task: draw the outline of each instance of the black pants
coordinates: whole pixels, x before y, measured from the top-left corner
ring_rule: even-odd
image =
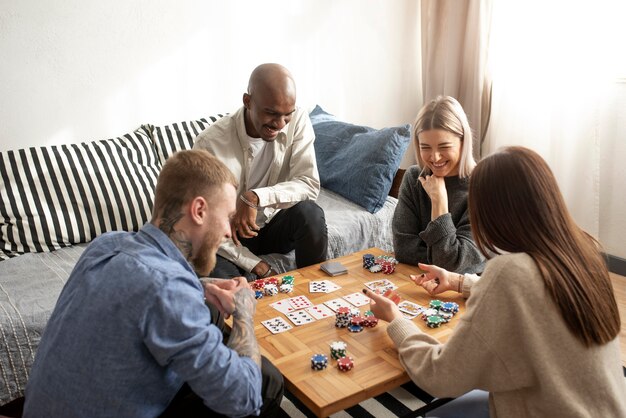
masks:
[[[262,373],[262,396],[263,404],[261,408],[260,416],[272,417],[277,415],[279,410],[284,391],[284,383],[282,375],[274,365],[266,358],[262,356],[261,375]],[[183,417],[187,418],[204,417],[224,417],[204,405],[202,399],[193,392],[189,386],[185,383],[160,418],[176,418]],[[208,305],[211,312],[212,323],[219,327],[224,334],[225,328],[223,316],[219,312],[214,306]],[[224,337],[226,342],[229,334],[225,334]]]
[[[296,265],[300,268],[325,261],[327,257],[328,237],[324,211],[313,201],[307,200],[298,203],[290,208],[281,210],[270,222],[261,229],[256,237],[248,239],[240,239],[241,244],[246,247],[254,254],[259,255],[274,253],[287,253],[295,249]],[[230,278],[240,276],[245,276],[245,272],[233,263],[223,257],[217,256],[217,262],[216,266],[209,276],[221,278]]]

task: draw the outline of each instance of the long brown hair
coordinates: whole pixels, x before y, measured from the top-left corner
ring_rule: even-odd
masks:
[[[545,284],[551,296],[556,303],[570,331],[587,346],[606,343],[614,339],[620,331],[620,318],[607,267],[596,240],[576,225],[567,208],[554,176],[546,162],[534,151],[521,147],[508,147],[483,159],[473,171],[469,189],[469,209],[472,232],[478,248],[489,258],[489,252],[499,254],[503,251],[513,253],[523,252],[529,254],[537,264]]]

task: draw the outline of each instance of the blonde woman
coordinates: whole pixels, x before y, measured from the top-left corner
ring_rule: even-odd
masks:
[[[390,323],[387,332],[398,348],[400,360],[417,385],[436,397],[457,397],[473,389],[488,391],[488,409],[492,417],[626,417],[626,385],[621,364],[619,340],[620,318],[608,271],[597,241],[576,225],[568,211],[553,174],[544,160],[536,152],[520,147],[509,147],[482,160],[473,172],[469,190],[469,205],[472,227],[478,248],[485,254],[497,254],[488,262],[481,278],[460,275],[435,266],[421,266],[428,272],[415,281],[431,291],[436,280],[440,291],[462,288],[469,293],[465,312],[447,342],[440,344],[403,317],[394,302],[365,290],[372,301],[371,308],[376,316]],[[434,416],[445,417],[463,411],[462,416],[486,416],[471,411],[465,406],[466,395],[432,412]],[[474,399],[481,394],[473,391]]]
[[[392,226],[395,257],[401,262],[414,265],[421,263],[435,264],[452,271],[464,273],[482,272],[484,259],[473,241],[470,225],[467,200],[469,177],[476,164],[472,155],[472,134],[465,112],[457,100],[451,97],[439,97],[423,107],[418,114],[413,129],[414,144],[419,165],[410,167],[405,173],[399,192],[398,202],[393,219]]]

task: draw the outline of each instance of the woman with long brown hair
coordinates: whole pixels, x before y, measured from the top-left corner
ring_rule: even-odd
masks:
[[[415,383],[432,395],[440,397],[457,397],[473,389],[489,391],[489,409],[492,417],[622,417],[626,416],[626,385],[621,364],[619,343],[620,319],[608,271],[597,241],[576,225],[568,211],[553,174],[545,161],[536,152],[520,147],[508,147],[482,160],[473,171],[469,189],[469,207],[472,230],[477,246],[489,260],[482,277],[452,273],[435,266],[420,265],[427,272],[414,280],[432,294],[450,290],[462,291],[468,295],[467,308],[446,344],[440,344],[402,316],[396,305],[388,299],[366,291],[372,300],[371,309],[377,317],[389,322],[388,333],[398,348],[400,360]],[[457,410],[464,403],[462,397],[439,409]],[[435,410],[433,415],[444,416]]]

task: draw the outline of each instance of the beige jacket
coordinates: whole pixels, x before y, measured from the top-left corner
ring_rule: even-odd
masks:
[[[263,208],[266,224],[282,208],[288,208],[301,201],[310,199],[315,200],[319,194],[320,186],[314,147],[314,131],[306,110],[297,108],[291,120],[279,134],[276,140],[268,144],[274,147],[274,159],[270,168],[269,182],[270,186],[252,190],[259,196],[259,206]],[[246,182],[250,165],[252,161],[252,154],[248,143],[244,119],[244,106],[234,113],[223,117],[203,131],[195,140],[194,148],[206,149],[227,165],[239,182],[238,195],[248,190]],[[232,240],[228,240],[219,248],[219,254],[249,272],[262,260],[242,245],[237,248]]]
[[[526,253],[499,256],[489,261],[481,279],[474,283],[465,314],[452,320],[459,322],[447,343],[441,344],[420,330],[409,320],[397,319],[388,325],[388,333],[398,348],[400,360],[414,382],[434,397],[457,397],[475,388],[490,392],[490,417],[626,417],[626,384],[621,363],[618,338],[602,346],[585,347],[568,329],[551,297],[548,293],[535,263]]]

